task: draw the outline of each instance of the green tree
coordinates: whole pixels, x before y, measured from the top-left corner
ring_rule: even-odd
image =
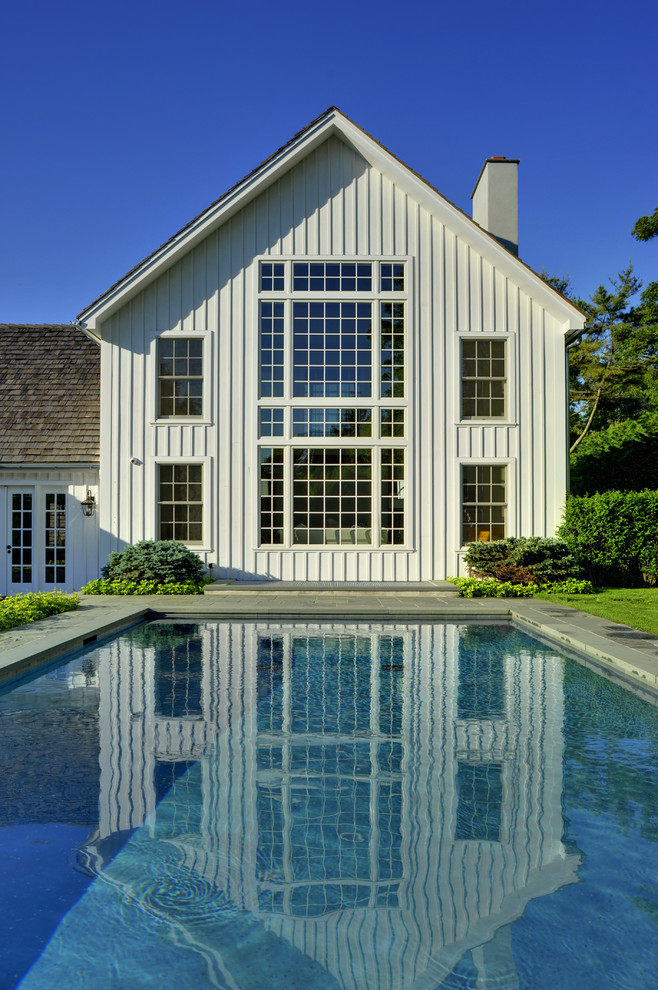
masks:
[[[639,241],[647,241],[654,237],[658,236],[658,207],[655,208],[652,214],[640,217],[636,222],[632,230],[632,235]]]

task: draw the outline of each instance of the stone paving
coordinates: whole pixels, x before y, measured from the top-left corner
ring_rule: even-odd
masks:
[[[149,617],[171,617],[238,619],[280,619],[347,620],[460,621],[513,619],[517,624],[583,655],[591,663],[658,695],[658,638],[623,625],[547,601],[531,599],[461,599],[442,587],[372,586],[327,589],[316,586],[242,585],[236,583],[206,596],[143,596],[137,597],[81,596],[81,608],[0,633],[0,679],[11,677]]]

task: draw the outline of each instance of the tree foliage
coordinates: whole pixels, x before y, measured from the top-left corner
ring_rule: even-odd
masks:
[[[655,431],[655,416],[658,412],[658,282],[651,282],[637,298],[642,286],[629,264],[608,286],[600,285],[588,301],[576,298],[567,280],[542,273],[543,278],[577,304],[587,316],[585,328],[577,343],[570,348],[569,364],[570,412],[570,448],[573,455],[588,438],[599,437],[599,441],[586,447],[590,460],[597,452],[612,451],[623,446],[619,438],[630,441],[629,452],[635,443],[642,442],[651,450]],[[579,476],[579,461],[574,457],[575,481]],[[603,480],[606,486],[624,488],[623,484],[609,483]],[[645,487],[642,483],[633,487]]]
[[[640,217],[636,222],[632,230],[632,235],[639,241],[647,241],[658,235],[658,207],[656,207],[652,214]]]

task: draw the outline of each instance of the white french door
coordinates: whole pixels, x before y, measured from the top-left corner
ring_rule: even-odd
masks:
[[[67,545],[68,541],[67,498],[66,492],[27,487],[7,487],[6,493],[4,557],[5,561],[4,590],[1,586],[3,574],[0,566],[0,594],[12,595],[30,591],[45,590],[67,586]]]
[[[5,531],[6,536],[5,557],[6,566],[5,593],[9,595],[34,590],[36,586],[35,557],[36,493],[34,488],[21,489],[9,487],[7,491],[6,522]]]

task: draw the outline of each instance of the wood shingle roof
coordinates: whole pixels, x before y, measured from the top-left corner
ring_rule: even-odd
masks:
[[[16,325],[0,324],[0,462],[18,464],[92,463],[99,461],[100,409],[100,346],[75,325]]]

